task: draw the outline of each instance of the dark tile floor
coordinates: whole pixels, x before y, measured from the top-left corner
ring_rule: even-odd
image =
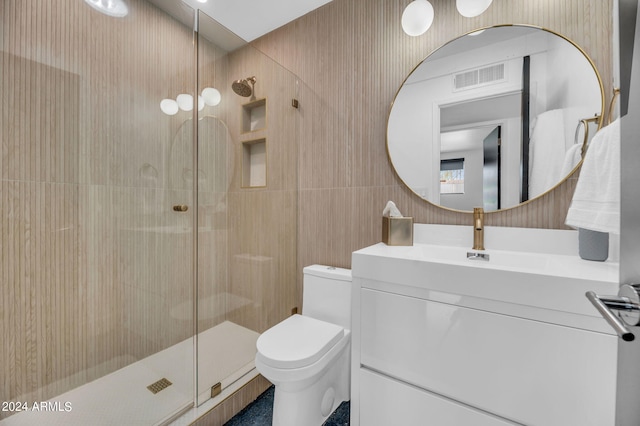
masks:
[[[225,426],[270,426],[272,421],[272,413],[274,393],[274,388],[272,385],[252,403],[231,419]],[[349,402],[343,402],[325,422],[323,426],[349,426],[350,406]]]

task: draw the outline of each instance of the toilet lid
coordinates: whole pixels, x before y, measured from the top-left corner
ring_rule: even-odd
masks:
[[[264,363],[276,368],[300,368],[314,363],[330,350],[344,335],[343,328],[337,325],[309,317],[296,314],[290,317],[261,334],[257,341],[257,349]]]

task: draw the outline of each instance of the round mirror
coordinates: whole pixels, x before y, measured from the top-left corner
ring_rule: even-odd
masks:
[[[548,192],[569,176],[581,162],[590,138],[599,127],[604,108],[604,94],[601,79],[593,63],[577,45],[562,36],[537,27],[514,25],[504,25],[477,31],[451,41],[435,51],[413,70],[398,91],[390,111],[387,130],[387,149],[391,162],[399,177],[412,191],[431,203],[451,209],[469,211],[477,206],[492,211],[514,207]]]
[[[209,193],[224,194],[229,188],[233,171],[232,146],[232,139],[226,124],[217,117],[208,115],[198,119],[198,167],[199,191]],[[193,160],[193,122],[191,117],[182,123],[177,132],[172,143],[169,159],[169,184],[171,189],[178,189],[191,190],[193,186],[194,173]]]

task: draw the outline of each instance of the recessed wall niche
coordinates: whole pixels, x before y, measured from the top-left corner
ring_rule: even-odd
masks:
[[[242,187],[248,188],[259,187],[266,187],[266,165],[267,161],[266,150],[266,139],[264,138],[242,142],[243,157],[242,170]]]
[[[246,133],[267,128],[266,127],[266,99],[265,98],[253,101],[242,106],[242,132]]]

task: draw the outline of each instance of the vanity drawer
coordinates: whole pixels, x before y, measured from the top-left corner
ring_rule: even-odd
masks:
[[[361,365],[389,376],[519,423],[544,426],[588,425],[605,426],[614,424],[617,340],[614,336],[529,320],[374,290],[361,289]]]
[[[515,424],[454,402],[410,385],[405,384],[365,369],[360,369],[361,392],[360,397],[360,424],[370,426],[407,425],[442,426],[459,426],[463,425],[484,426],[511,426]]]

